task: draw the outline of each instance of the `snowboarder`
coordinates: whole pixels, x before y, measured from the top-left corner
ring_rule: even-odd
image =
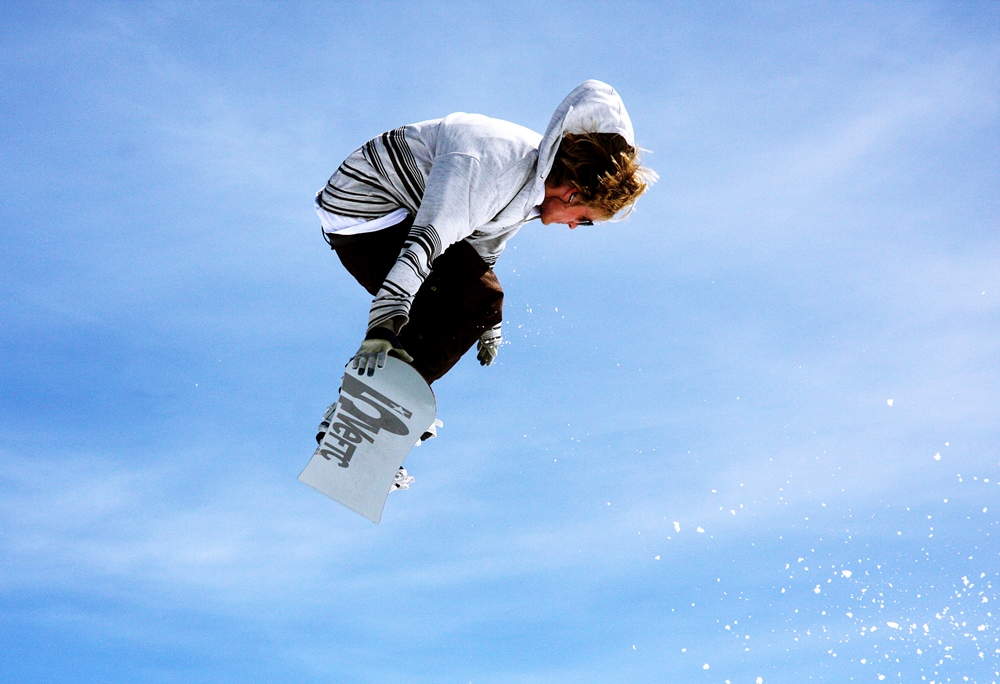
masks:
[[[502,340],[501,328],[503,291],[492,268],[507,242],[525,223],[538,217],[543,224],[590,225],[629,211],[656,175],[640,165],[631,122],[619,94],[606,83],[589,79],[571,92],[555,111],[544,136],[512,123],[475,114],[455,113],[444,118],[403,126],[373,139],[348,156],[315,199],[325,239],[351,275],[373,296],[366,336],[350,365],[360,374],[372,375],[384,365],[388,352],[411,364],[429,384],[446,374],[477,341],[480,364],[492,365]]]

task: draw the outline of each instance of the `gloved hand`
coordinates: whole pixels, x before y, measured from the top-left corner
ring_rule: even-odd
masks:
[[[477,358],[482,366],[487,366],[491,365],[498,355],[499,346],[503,340],[501,332],[501,323],[483,333],[477,343]]]
[[[358,375],[364,375],[367,371],[367,376],[373,376],[376,368],[384,368],[388,353],[392,352],[395,356],[408,363],[412,363],[413,359],[406,351],[401,348],[398,339],[393,331],[384,327],[376,327],[369,330],[364,341],[352,360],[351,367],[358,370]]]
[[[498,351],[498,346],[494,344],[484,344],[481,340],[477,342],[477,358],[482,366],[490,366],[496,358]]]

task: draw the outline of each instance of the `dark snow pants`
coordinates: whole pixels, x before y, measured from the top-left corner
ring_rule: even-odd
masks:
[[[413,358],[413,366],[429,384],[446,374],[477,341],[482,333],[502,321],[503,291],[496,276],[471,245],[463,240],[452,245],[432,263],[432,272],[419,290],[410,308],[409,321],[398,335],[401,345]],[[326,236],[345,268],[370,294],[375,295],[399,256],[414,219],[410,217],[399,224],[376,232],[352,236]]]

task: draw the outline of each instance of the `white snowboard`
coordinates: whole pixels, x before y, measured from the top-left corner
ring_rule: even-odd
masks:
[[[344,375],[340,394],[328,431],[298,479],[372,521],[378,523],[395,476],[409,452],[435,419],[436,404],[433,392],[418,372],[405,362],[389,356],[384,368],[377,370],[373,377],[359,376],[356,370],[348,368]]]

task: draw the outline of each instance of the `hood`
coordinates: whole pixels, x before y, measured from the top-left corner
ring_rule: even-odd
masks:
[[[566,133],[600,132],[605,133],[617,133],[623,136],[630,145],[635,146],[633,127],[622,100],[616,91],[609,85],[597,80],[588,80],[577,87],[563,100],[553,115],[540,144],[537,165],[537,179],[544,180],[551,169],[560,143]]]

